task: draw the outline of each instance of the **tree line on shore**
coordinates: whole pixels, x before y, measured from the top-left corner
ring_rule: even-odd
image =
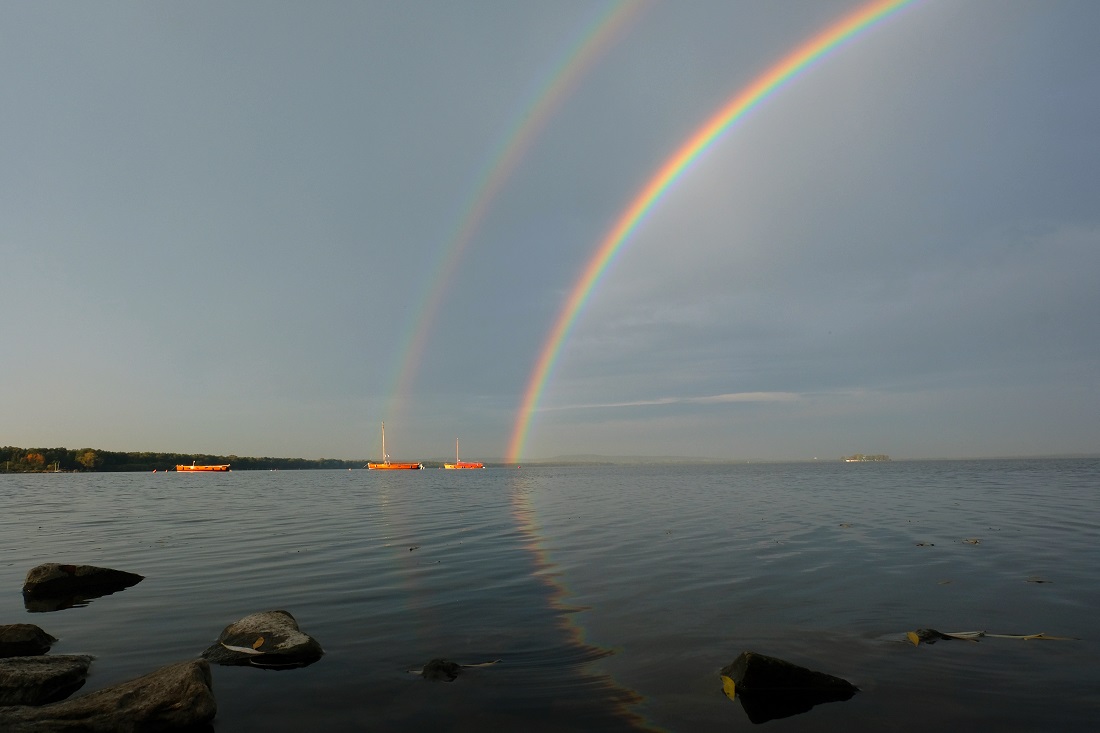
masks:
[[[224,456],[159,452],[120,452],[86,448],[75,449],[61,448],[24,448],[5,446],[0,449],[0,472],[12,473],[45,472],[114,472],[166,470],[175,470],[176,465],[197,463],[201,465],[231,464],[232,470],[292,470],[362,468],[365,460],[318,459]]]

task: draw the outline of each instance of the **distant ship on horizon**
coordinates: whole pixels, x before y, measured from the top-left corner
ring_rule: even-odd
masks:
[[[841,460],[848,463],[857,462],[888,462],[891,460],[888,455],[884,454],[867,455],[861,454],[853,454],[855,455],[845,457]]]

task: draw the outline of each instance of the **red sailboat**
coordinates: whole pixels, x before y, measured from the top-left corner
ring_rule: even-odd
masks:
[[[459,447],[458,438],[456,438],[456,461],[453,463],[444,463],[444,469],[480,469],[484,468],[484,464],[479,462],[464,462],[459,459]]]
[[[371,470],[416,470],[423,469],[422,463],[399,463],[390,461],[389,456],[386,452],[385,441],[384,422],[382,422],[382,462],[377,463],[371,462],[367,462],[367,468]]]

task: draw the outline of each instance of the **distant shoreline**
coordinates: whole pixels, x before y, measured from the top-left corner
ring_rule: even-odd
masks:
[[[230,464],[232,471],[269,470],[331,470],[364,469],[368,459],[351,459],[252,457],[187,453],[110,451],[90,448],[24,448],[6,446],[0,448],[0,473],[58,473],[174,471],[177,464]],[[1017,456],[935,457],[876,460],[850,461],[851,457],[796,459],[735,459],[683,456],[630,456],[589,454],[556,456],[548,459],[523,461],[518,464],[491,460],[483,461],[488,468],[515,468],[525,466],[642,466],[733,465],[799,463],[817,463],[872,462],[881,463],[923,461],[1099,459],[1100,454],[1067,453]],[[446,458],[421,461],[426,469],[441,468]]]

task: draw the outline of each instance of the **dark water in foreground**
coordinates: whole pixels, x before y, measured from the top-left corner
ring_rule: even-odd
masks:
[[[1095,616],[1100,604],[1100,460],[1023,460],[774,465],[538,468],[382,473],[364,471],[0,476],[0,623],[32,622],[61,639],[52,652],[97,655],[84,694],[200,653],[228,623],[254,611],[286,608],[327,651],[312,667],[284,671],[215,667],[216,731],[630,730],[729,731],[755,729],[741,705],[724,697],[717,671],[746,649],[769,654],[849,679],[862,689],[854,698],[765,724],[774,731],[875,730],[1093,731],[1100,720],[1100,644]],[[141,584],[81,607],[48,613],[27,613],[20,590],[27,569],[42,562],[87,563],[145,574]],[[911,646],[903,633],[919,628],[1076,636],[1076,641],[983,640]],[[424,681],[408,672],[439,656],[470,663],[501,659],[447,684]]]

